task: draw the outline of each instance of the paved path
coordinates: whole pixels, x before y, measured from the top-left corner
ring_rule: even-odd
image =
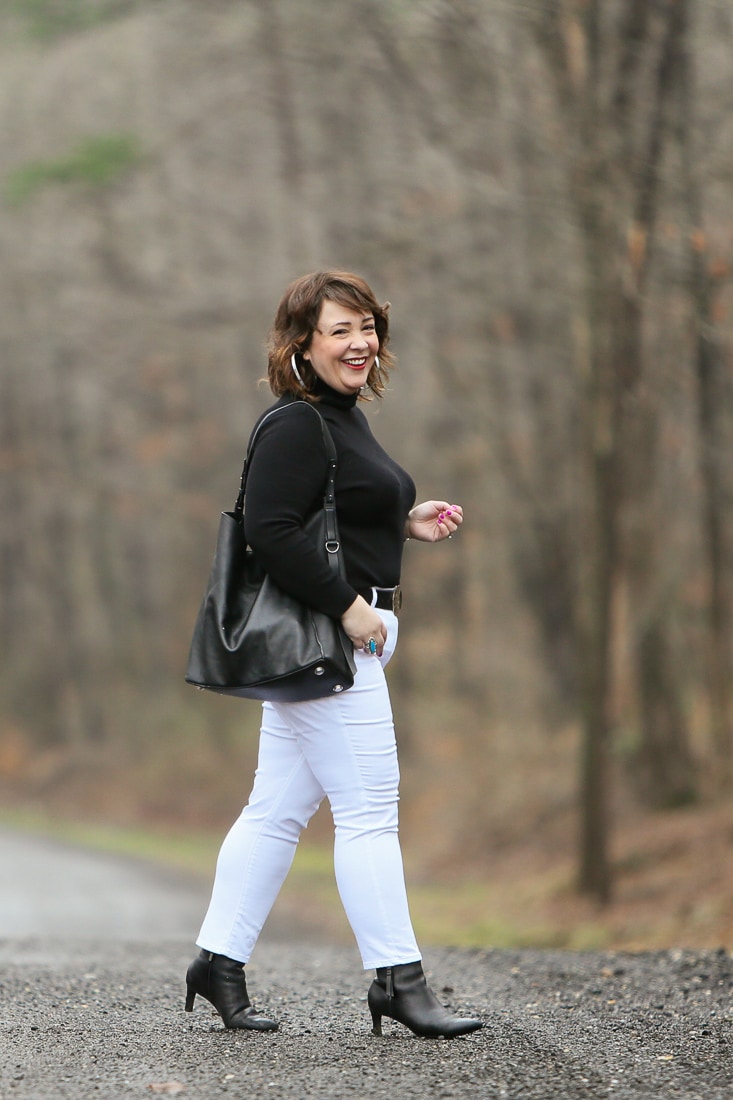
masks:
[[[209,887],[181,874],[165,871],[144,862],[92,852],[71,845],[0,828],[0,937],[32,936],[62,938],[149,940],[187,935],[192,940],[199,929]]]
[[[4,1100],[91,1100],[178,1095],[184,1100],[310,1100],[598,1100],[731,1100],[733,1096],[733,959],[725,952],[669,952],[628,955],[588,953],[430,950],[425,965],[441,1000],[485,1019],[485,1030],[456,1041],[418,1040],[400,1026],[386,1024],[383,1039],[371,1037],[366,1000],[368,977],[361,973],[355,949],[272,940],[261,945],[247,973],[256,1004],[281,1020],[281,1031],[267,1035],[227,1032],[200,998],[192,1016],[183,1012],[185,967],[191,955],[189,920],[199,921],[200,890],[122,860],[108,861],[52,845],[39,852],[35,841],[20,841],[14,854],[6,836],[1,847],[4,933],[0,943],[0,1097]],[[170,917],[188,906],[179,938],[170,932]],[[85,906],[65,896],[82,885]],[[167,939],[152,916],[166,912]],[[131,922],[124,939],[119,932],[121,915]],[[42,872],[44,881],[18,885]]]

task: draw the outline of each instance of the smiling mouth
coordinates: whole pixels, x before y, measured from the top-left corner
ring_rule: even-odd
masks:
[[[344,363],[350,367],[355,368],[360,368],[364,366],[367,361],[367,357],[363,357],[359,358],[355,358],[343,360]]]

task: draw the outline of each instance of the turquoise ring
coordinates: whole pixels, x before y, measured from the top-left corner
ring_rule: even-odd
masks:
[[[376,642],[374,638],[370,638],[368,644],[368,649],[371,655],[376,654]]]

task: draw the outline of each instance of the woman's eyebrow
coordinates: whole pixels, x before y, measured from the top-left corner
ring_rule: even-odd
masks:
[[[340,327],[350,327],[351,323],[352,322],[344,320],[333,322],[329,327],[330,330]],[[375,317],[371,314],[367,314],[362,317],[360,323],[363,324],[367,322],[373,322]]]

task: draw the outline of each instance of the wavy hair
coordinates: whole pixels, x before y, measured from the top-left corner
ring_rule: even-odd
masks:
[[[317,327],[323,302],[328,299],[357,312],[373,314],[379,345],[379,368],[373,364],[364,386],[376,397],[382,397],[395,359],[387,349],[389,341],[388,302],[380,306],[366,281],[355,274],[339,271],[327,271],[309,274],[296,279],[287,289],[277,309],[268,342],[268,382],[273,393],[279,397],[286,393],[293,393],[312,401],[317,400],[313,393],[317,377],[309,361],[303,358],[303,353],[309,349],[314,332]],[[293,353],[304,385],[300,385],[292,369],[291,360]]]

